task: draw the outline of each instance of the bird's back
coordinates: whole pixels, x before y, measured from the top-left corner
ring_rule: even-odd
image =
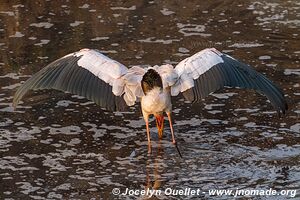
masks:
[[[162,90],[163,86],[161,76],[153,69],[149,69],[144,75],[142,79],[141,85],[144,93],[145,95],[150,91],[156,87],[161,88]]]
[[[153,69],[149,69],[144,75],[141,83],[145,96],[142,97],[142,109],[149,114],[157,114],[168,111],[171,111],[171,103],[170,92],[163,88],[162,78],[161,77],[158,72]]]

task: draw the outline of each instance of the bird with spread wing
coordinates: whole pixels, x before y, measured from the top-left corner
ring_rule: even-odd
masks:
[[[122,111],[140,101],[142,112],[146,125],[148,144],[148,152],[151,152],[151,143],[149,125],[149,115],[155,115],[157,125],[159,138],[161,139],[163,135],[164,121],[164,112],[167,115],[172,136],[172,141],[175,145],[176,142],[171,118],[172,108],[171,96],[176,96],[181,92],[185,99],[193,103],[197,103],[210,94],[224,87],[235,87],[240,88],[253,89],[266,96],[279,114],[284,114],[287,109],[287,104],[283,93],[279,88],[263,75],[254,70],[253,68],[213,48],[209,48],[201,51],[183,60],[177,64],[175,68],[169,64],[144,68],[138,66],[126,67],[122,64],[105,56],[97,50],[89,49],[83,49],[77,52],[69,54],[53,62],[35,74],[19,87],[15,94],[13,101],[13,105],[15,108],[24,95],[30,90],[53,89],[65,91],[85,97],[102,107],[112,111]]]

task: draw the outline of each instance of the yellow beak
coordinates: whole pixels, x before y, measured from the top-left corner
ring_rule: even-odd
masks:
[[[162,115],[157,115],[159,116],[155,116],[156,120],[156,127],[157,125],[159,139],[162,139],[163,135],[164,123],[164,116]]]

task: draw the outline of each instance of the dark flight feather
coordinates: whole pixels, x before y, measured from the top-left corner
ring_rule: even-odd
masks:
[[[211,67],[211,68],[194,80],[195,82],[194,87],[187,90],[183,92],[183,96],[188,100],[194,103],[199,102],[211,93],[223,88],[226,86],[231,87],[243,88],[248,89],[253,89],[262,94],[266,96],[277,111],[280,115],[280,112],[284,114],[288,108],[283,92],[279,88],[263,75],[254,70],[253,68],[248,65],[238,61],[224,54],[220,56],[224,62],[219,63]]]

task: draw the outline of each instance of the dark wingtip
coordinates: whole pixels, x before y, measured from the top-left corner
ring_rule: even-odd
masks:
[[[288,110],[288,106],[287,102],[285,102],[284,107],[284,109],[282,111],[283,116],[287,114],[286,113]]]
[[[18,101],[16,100],[16,96],[14,96],[12,104],[13,110],[16,111],[16,108],[18,104]]]
[[[18,105],[14,104],[13,105],[13,111],[16,111],[16,106]]]
[[[280,118],[285,116],[288,110],[288,105],[286,101],[284,99],[284,106],[277,110],[278,116]]]
[[[288,110],[289,109],[288,106],[287,102],[285,102],[285,110]]]

